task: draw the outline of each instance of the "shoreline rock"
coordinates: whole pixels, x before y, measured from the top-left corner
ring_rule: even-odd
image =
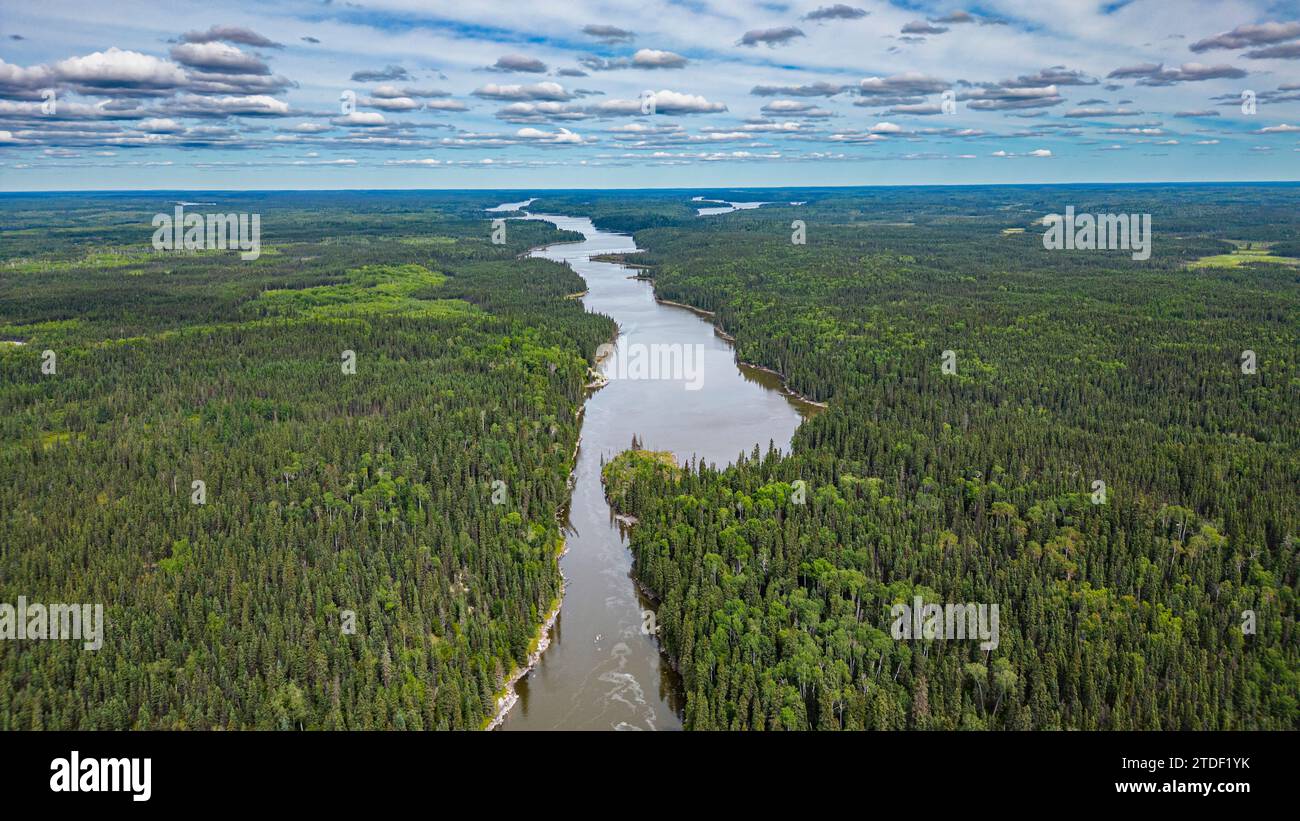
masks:
[[[536,647],[526,660],[526,664],[519,668],[506,681],[503,695],[497,699],[495,712],[483,729],[490,732],[501,726],[511,709],[519,700],[516,684],[535,668],[545,650],[549,647],[551,630],[558,618],[564,598],[565,586],[561,575],[562,580],[560,589],[554,608],[549,612],[539,628]],[[567,545],[556,557],[557,563],[567,551]]]

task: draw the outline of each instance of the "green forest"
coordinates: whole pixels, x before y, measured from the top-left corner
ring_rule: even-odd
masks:
[[[718,327],[737,338],[737,357],[784,373],[791,388],[831,406],[799,428],[790,457],[757,448],[730,469],[663,470],[662,457],[630,452],[605,476],[612,502],[637,520],[631,539],[637,577],[658,599],[659,641],[684,678],[688,729],[1275,729],[1300,727],[1300,636],[1296,624],[1300,522],[1300,270],[1291,259],[1242,265],[1194,264],[1243,242],[1268,243],[1274,256],[1295,250],[1300,192],[1296,187],[1205,185],[705,193],[718,198],[774,201],[772,206],[697,220],[665,203],[640,226],[620,208],[585,202],[598,223],[633,229],[659,296],[716,312]],[[1156,230],[1152,259],[1135,263],[1125,251],[1074,253],[1044,251],[1037,219],[1068,204],[1083,212],[1151,213]],[[920,596],[928,603],[998,603],[1002,638],[994,651],[968,641],[896,641],[891,634],[891,606]],[[806,245],[790,241],[795,219],[806,225]]]
[[[0,641],[0,729],[478,729],[490,722],[505,683],[535,647],[539,625],[560,600],[564,513],[595,350],[617,332],[612,320],[583,310],[584,281],[567,266],[524,256],[528,248],[579,238],[540,221],[509,221],[504,244],[493,244],[490,206],[537,195],[536,213],[587,215],[601,228],[633,233],[657,296],[710,311],[719,330],[735,338],[737,359],[778,371],[791,389],[829,407],[801,424],[788,453],[768,442],[719,467],[635,447],[603,464],[607,498],[630,525],[635,581],[654,598],[659,646],[682,677],[685,727],[695,730],[1128,729],[1300,729],[1300,423],[1300,185],[1025,186],[653,191],[0,194],[0,601],[103,603],[106,623],[102,650],[67,641]],[[154,252],[150,218],[194,198],[193,211],[261,213],[262,256],[242,262],[237,251]],[[1152,214],[1152,256],[1044,250],[1041,217],[1072,204],[1078,212]],[[999,643],[893,638],[890,608],[920,598],[927,603],[989,603],[1000,610]],[[757,209],[699,218],[695,197],[768,202]]]
[[[153,196],[6,197],[0,263],[0,340],[0,366],[0,602],[103,602],[106,623],[103,649],[86,653],[78,641],[0,641],[0,729],[477,729],[492,715],[503,680],[526,656],[542,618],[559,596],[557,513],[566,502],[588,362],[614,328],[566,296],[585,287],[569,268],[541,260],[516,260],[526,248],[567,238],[542,222],[511,222],[504,245],[492,245],[484,207],[500,202],[491,195],[282,194],[203,197],[217,202],[190,210],[261,212],[264,248],[259,260],[243,262],[233,250],[156,254],[149,244],[152,214],[172,212],[172,198]],[[343,611],[355,613],[355,633],[344,633]],[[45,350],[55,352],[54,373],[42,371]],[[344,351],[353,352],[354,373],[345,372]]]

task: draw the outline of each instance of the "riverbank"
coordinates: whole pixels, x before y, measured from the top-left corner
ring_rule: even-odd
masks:
[[[815,400],[789,387],[787,377],[775,369],[741,360],[736,360],[743,366],[775,375],[780,381],[783,393],[803,403],[822,409],[829,409],[829,403]],[[735,337],[725,337],[733,341]]]
[[[511,709],[518,701],[517,684],[534,669],[550,645],[551,630],[558,618],[564,599],[567,580],[564,576],[560,561],[568,552],[568,543],[566,539],[554,557],[561,579],[560,589],[551,609],[542,623],[530,646],[533,648],[528,655],[524,665],[512,673],[496,702],[495,712],[483,728],[488,731],[494,730],[505,721]],[[578,434],[570,459],[572,466],[566,483],[571,495],[555,512],[556,521],[563,527],[572,501],[572,493],[577,477],[578,457],[582,441],[581,433]],[[584,386],[589,393],[604,386],[609,381],[602,374],[588,367],[589,375],[594,374],[599,378]],[[586,409],[586,399],[575,413],[580,432]],[[617,340],[620,331],[616,328],[609,341],[611,345]],[[597,366],[610,354],[596,358]]]
[[[606,501],[614,518],[630,537],[631,530],[640,524],[638,517],[621,509],[617,503],[610,495],[608,482],[602,477],[602,484]],[[659,595],[640,579],[633,565],[629,577],[640,593],[647,600],[656,616],[662,600]],[[661,656],[680,678],[681,673],[678,659],[668,651],[658,634],[657,624],[651,633],[654,637],[655,644]],[[629,551],[631,546],[629,540]]]
[[[686,309],[699,316],[712,319],[716,317],[716,313],[699,307],[684,303],[663,299],[656,295],[655,299],[658,304]],[[653,279],[646,276],[646,279],[653,283]]]
[[[613,349],[622,330],[616,325],[614,333],[606,343],[598,348],[594,364],[596,368],[588,366],[588,376],[590,380],[585,387],[589,392],[605,387],[609,382],[609,378],[597,369],[604,361],[613,355]]]
[[[560,613],[564,595],[564,581],[562,573],[559,593],[531,644],[533,648],[528,655],[525,664],[512,673],[505,683],[502,695],[497,698],[495,712],[482,729],[486,731],[494,730],[504,722],[510,710],[518,702],[517,683],[532,671],[550,644],[551,631]],[[559,561],[567,551],[567,544],[556,554],[555,561]]]
[[[604,262],[619,265],[632,269],[649,269],[653,266],[647,264],[628,261],[626,257],[628,253],[640,253],[638,252],[626,252],[620,253],[599,254],[593,255],[590,259],[595,262]]]
[[[830,408],[828,403],[815,400],[795,390],[789,386],[787,376],[772,368],[737,359],[738,363],[743,366],[775,375],[780,381],[782,393],[808,405],[822,409]],[[682,308],[702,317],[716,320],[716,312],[685,303],[660,298],[656,294],[655,299],[657,303],[668,306]],[[713,327],[715,334],[733,345],[736,341],[736,337],[724,331],[715,321]]]

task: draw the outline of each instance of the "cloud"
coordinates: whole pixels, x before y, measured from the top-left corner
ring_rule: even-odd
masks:
[[[151,133],[168,133],[172,134],[184,132],[184,126],[169,118],[149,118],[139,122],[136,126],[139,130]]]
[[[950,30],[945,27],[935,25],[923,20],[915,20],[905,24],[900,30],[902,34],[927,35],[941,34]]]
[[[823,81],[818,81],[813,83],[799,86],[781,85],[760,85],[752,88],[750,94],[758,96],[832,97],[849,90],[851,86],[839,84],[834,84]]]
[[[652,134],[663,134],[683,131],[682,126],[675,124],[653,124],[639,121],[610,127],[608,131],[614,133],[624,133],[637,135]]]
[[[186,43],[173,47],[170,51],[171,58],[181,64],[195,68],[218,73],[266,75],[270,74],[270,69],[261,59],[223,42],[204,42],[202,43]]]
[[[0,65],[0,127],[11,137],[0,153],[29,154],[37,163],[54,163],[64,156],[39,152],[75,148],[89,162],[97,148],[212,146],[233,149],[319,149],[322,157],[351,156],[354,148],[405,150],[405,156],[436,157],[445,149],[529,151],[523,160],[497,159],[495,168],[540,162],[627,165],[625,158],[663,150],[665,163],[703,163],[715,149],[741,148],[753,160],[774,156],[797,162],[804,147],[843,150],[840,159],[861,159],[875,151],[877,160],[948,157],[931,140],[969,150],[981,140],[981,163],[996,144],[1020,159],[1075,151],[1057,164],[1086,159],[1108,135],[1147,149],[1176,137],[1184,146],[1218,131],[1213,126],[1232,118],[1239,87],[1255,87],[1259,103],[1300,99],[1300,84],[1272,92],[1287,65],[1253,62],[1300,56],[1300,35],[1288,38],[1288,23],[1242,26],[1217,37],[1223,66],[1181,50],[1198,36],[1231,26],[1231,17],[1174,44],[1165,34],[1178,20],[1163,17],[1152,32],[1131,28],[1111,39],[1113,66],[1136,54],[1152,63],[1115,69],[1107,80],[1105,64],[1072,57],[1096,35],[1085,24],[1109,22],[1091,6],[1070,21],[1077,38],[1032,16],[1016,20],[1004,43],[959,37],[982,32],[984,6],[903,2],[858,7],[859,0],[809,0],[800,4],[758,3],[770,17],[735,17],[727,4],[674,3],[641,9],[623,20],[640,31],[545,13],[494,26],[472,18],[468,4],[452,14],[460,50],[423,48],[403,41],[411,30],[339,18],[315,37],[294,33],[315,26],[301,18],[273,28],[256,16],[245,21],[289,44],[286,48],[249,29],[221,25],[160,42],[157,33],[114,49],[45,52],[45,65]],[[955,37],[928,41],[912,64],[866,61],[870,71],[846,73],[869,44],[833,37],[840,31],[872,37],[895,35],[885,49],[947,30]],[[1265,138],[1247,142],[1225,136],[1219,150],[1246,153],[1252,143],[1271,143],[1284,152],[1297,145],[1290,108],[1269,107],[1269,117],[1235,131]],[[976,118],[982,110],[1008,117],[945,127],[939,96],[952,89]],[[349,65],[370,66],[353,74],[358,110],[341,119],[333,99]],[[1210,95],[1193,86],[1164,92],[1164,106],[1142,88],[1217,79]],[[637,92],[651,82],[684,91],[650,91],[656,117],[646,116]],[[714,53],[718,36],[750,29],[730,53]],[[725,102],[738,89],[759,99],[731,115]],[[58,113],[40,112],[41,91],[58,88]],[[300,95],[279,93],[297,85],[274,70],[280,69],[305,83]],[[987,74],[987,66],[1009,64],[1025,74]],[[1185,118],[1162,135],[1155,116]],[[574,87],[589,70],[601,92]],[[330,49],[305,48],[323,36]],[[580,148],[601,143],[614,154]],[[1102,85],[1120,90],[1101,99]],[[637,81],[634,71],[659,71]]]
[[[268,95],[205,96],[190,94],[178,98],[167,106],[167,110],[178,115],[197,117],[223,117],[232,115],[253,116],[289,116],[291,112],[287,103]]]
[[[607,130],[614,140],[637,149],[655,148],[680,142],[689,138],[682,127],[674,123],[653,124],[642,121],[637,121],[612,127]]]
[[[283,48],[282,44],[273,41],[245,27],[224,25],[215,25],[205,32],[191,31],[181,35],[181,40],[186,43],[210,43],[220,41],[264,48]]]
[[[1052,152],[1048,149],[1036,149],[1024,154],[1017,154],[1003,150],[999,150],[991,153],[990,156],[999,158],[1032,157],[1039,158],[1048,158],[1052,157]]]
[[[915,72],[908,72],[887,77],[868,77],[859,82],[858,93],[865,97],[880,97],[913,96],[923,94],[938,93],[949,88],[951,84],[946,80]]]
[[[380,70],[363,70],[355,72],[351,75],[351,80],[355,82],[372,82],[402,80],[407,81],[412,79],[410,75],[404,68],[394,65],[390,65]]]
[[[1129,66],[1120,67],[1110,72],[1107,76],[1108,78],[1128,78],[1150,76],[1159,73],[1163,68],[1163,64],[1151,63],[1142,63]]]
[[[425,102],[425,109],[430,111],[447,112],[460,112],[467,111],[468,107],[460,101],[448,99],[433,99]]]
[[[1300,83],[1282,83],[1276,91],[1263,91],[1258,93],[1257,100],[1271,103],[1300,100]],[[1224,105],[1236,105],[1240,103],[1241,99],[1239,94],[1225,94],[1211,99]]]
[[[544,102],[515,102],[499,110],[496,115],[499,119],[515,123],[569,121],[587,119],[590,115],[583,106],[566,103],[542,101]]]
[[[686,67],[688,59],[674,52],[644,48],[639,50],[630,58],[621,58],[607,59],[593,56],[581,58],[579,62],[584,66],[594,71],[605,71],[630,68],[649,69],[674,69]]]
[[[654,111],[661,115],[715,113],[729,110],[725,104],[712,102],[702,96],[682,93],[669,90],[660,90],[648,96],[654,101]],[[594,113],[605,114],[642,114],[643,102],[639,100],[610,100],[598,104],[591,109]]]
[[[7,63],[0,57],[0,96],[34,100],[42,99],[39,90],[51,84],[54,80],[53,72],[47,66],[36,66],[27,68]]]
[[[183,87],[187,81],[186,73],[173,63],[142,53],[111,47],[105,51],[66,59],[55,63],[52,70],[55,78],[72,85],[84,93],[144,91],[164,91]]]
[[[721,133],[737,133],[746,135],[752,139],[752,133],[765,133],[780,132],[789,133],[804,132],[808,130],[808,125],[794,120],[776,121],[763,119],[755,120],[751,119],[737,129],[727,132],[723,128],[711,127],[703,127],[701,131],[713,134]]]
[[[409,97],[387,97],[383,98],[369,97],[360,101],[362,105],[387,111],[411,111],[420,109],[423,104]]]
[[[871,13],[863,9],[837,3],[833,5],[820,7],[815,10],[804,15],[801,19],[809,21],[834,20],[846,20],[859,19]]]
[[[519,54],[510,54],[499,57],[492,67],[493,70],[508,72],[543,73],[548,70],[547,64],[538,59]]]
[[[828,142],[837,143],[866,143],[883,142],[888,140],[888,138],[878,133],[872,133],[868,131],[845,130],[832,133],[826,138]]]
[[[1152,64],[1148,63],[1119,68],[1109,73],[1107,78],[1139,78],[1137,84],[1147,86],[1166,86],[1179,83],[1228,78],[1240,78],[1248,75],[1245,70],[1224,64],[1209,66],[1198,63],[1184,63],[1180,68],[1164,68],[1162,64]]]
[[[561,127],[557,132],[549,133],[530,127],[526,127],[518,130],[514,136],[518,139],[541,144],[556,145],[580,145],[584,143],[584,139],[578,134]]]
[[[1098,118],[1117,117],[1136,116],[1141,115],[1143,111],[1121,108],[1110,108],[1091,107],[1087,108],[1075,108],[1062,115],[1067,118]]]
[[[1254,46],[1267,45],[1300,38],[1300,21],[1270,22],[1253,25],[1241,25],[1228,32],[1221,33],[1194,43],[1190,46],[1190,50],[1197,53],[1216,49],[1239,49]]]
[[[762,43],[771,47],[788,44],[796,38],[805,37],[804,33],[796,27],[787,26],[776,28],[751,30],[746,32],[736,44],[741,46],[754,47]]]
[[[1079,71],[1067,69],[1063,66],[1057,65],[1029,75],[1022,75],[1012,80],[1003,81],[1002,85],[1009,88],[1040,87],[1051,85],[1077,86],[1096,85],[1099,81]]]
[[[957,93],[957,99],[967,101],[967,107],[974,110],[996,111],[1051,107],[1064,102],[1055,85],[1038,88],[1007,87],[994,84],[984,84]]]
[[[191,128],[187,128],[180,136],[179,144],[189,146],[212,146],[235,143],[239,141],[239,133],[233,129],[216,126],[198,126]]]
[[[680,68],[685,66],[688,62],[686,58],[674,52],[651,49],[640,49],[633,55],[632,62],[637,68]]]
[[[387,125],[387,121],[381,113],[375,112],[363,112],[355,111],[349,114],[331,119],[331,123],[342,126],[373,127]]]
[[[1247,52],[1243,55],[1248,59],[1300,59],[1300,42],[1277,45],[1262,49]]]
[[[455,137],[449,137],[441,139],[438,144],[444,147],[454,149],[481,148],[502,148],[519,144],[519,141],[512,138],[505,138],[495,134],[463,133]]]
[[[903,103],[894,105],[889,108],[887,113],[892,114],[899,114],[917,116],[929,116],[943,114],[943,109],[940,103]]]
[[[536,84],[528,85],[512,84],[508,85],[488,84],[472,92],[473,96],[489,99],[506,100],[536,100],[567,101],[573,99],[575,95],[556,82],[545,81]]]
[[[631,42],[636,35],[632,32],[612,25],[602,24],[586,25],[581,31],[585,34],[597,38],[603,42],[612,44],[622,42]]]
[[[433,89],[425,90],[410,88],[399,88],[389,84],[385,84],[376,87],[371,93],[375,98],[394,99],[403,97],[418,98],[438,98],[450,96],[450,92]]]
[[[194,93],[207,94],[271,94],[278,93],[297,84],[280,75],[233,74],[211,72],[192,72],[186,89]]]
[[[762,106],[761,111],[766,114],[783,116],[821,118],[833,116],[831,111],[818,107],[814,103],[792,100],[774,100]]]

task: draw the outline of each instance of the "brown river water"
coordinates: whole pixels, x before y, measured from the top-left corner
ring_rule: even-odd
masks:
[[[673,451],[681,463],[693,457],[715,464],[733,463],[740,453],[774,444],[784,452],[802,419],[817,409],[783,393],[776,375],[736,363],[731,343],[716,335],[710,321],[687,309],[656,303],[650,283],[631,278],[636,272],[624,265],[591,260],[592,255],[637,251],[631,236],[597,230],[588,218],[528,214],[585,236],[584,242],[550,245],[532,255],[570,264],[586,282],[585,309],[612,317],[620,329],[614,353],[601,367],[612,379],[587,399],[566,530],[567,553],[560,559],[566,591],[548,646],[535,667],[515,687],[519,698],[500,724],[500,730],[680,730],[683,698],[678,677],[660,652],[654,636],[643,629],[644,613],[655,608],[632,579],[632,557],[623,531],[606,502],[600,477],[601,463],[629,447],[634,433],[646,449]],[[678,372],[666,366],[647,379],[632,363],[654,346],[683,345]]]

